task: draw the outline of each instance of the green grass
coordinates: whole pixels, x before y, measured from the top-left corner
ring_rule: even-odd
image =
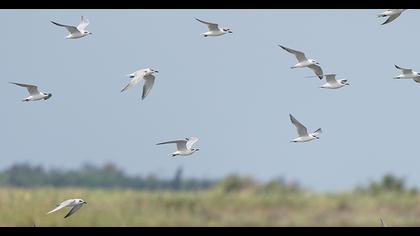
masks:
[[[216,189],[206,191],[190,192],[181,192],[159,191],[153,192],[122,189],[115,189],[111,190],[101,189],[67,188],[36,188],[30,189],[8,188],[0,188],[0,226],[32,226],[35,222],[37,226],[209,226],[375,226],[379,226],[380,215],[389,226],[420,226],[420,195],[390,192],[374,195],[351,193],[325,194],[272,192],[267,194],[260,191],[246,190],[239,192],[225,193]],[[89,202],[76,213],[67,219],[62,218],[70,209],[64,209],[48,215],[45,214],[61,201],[70,198],[81,198]]]

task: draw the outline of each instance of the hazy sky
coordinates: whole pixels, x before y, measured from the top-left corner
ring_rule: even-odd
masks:
[[[185,176],[215,178],[234,173],[253,176],[263,181],[280,176],[296,180],[316,190],[345,190],[371,179],[377,179],[387,172],[406,177],[409,185],[420,186],[419,125],[420,111],[418,103],[420,96],[420,85],[410,80],[393,80],[399,73],[394,64],[420,71],[418,38],[413,35],[420,17],[415,10],[408,10],[392,23],[382,26],[383,19],[375,16],[384,9],[370,10],[0,10],[0,21],[3,32],[0,47],[1,108],[0,137],[0,168],[5,168],[16,162],[29,162],[47,167],[76,168],[87,162],[100,165],[106,162],[113,162],[131,174],[156,174],[162,177],[172,177],[177,166],[183,166]],[[308,69],[290,69],[296,62],[294,56],[279,48],[278,44],[302,51],[320,63],[326,73],[336,73],[338,79],[346,77],[351,85],[338,90],[327,90],[319,88],[324,82],[316,78],[303,78],[314,74]],[[145,100],[141,100],[142,83],[122,94],[120,90],[130,79],[124,75],[149,66],[159,71],[153,88]],[[167,155],[175,150],[175,145],[155,146],[158,142],[191,136],[200,137],[195,146],[201,150],[190,157],[172,158]],[[321,127],[324,132],[319,140],[306,143],[289,143],[297,134],[289,119],[290,112],[311,131]],[[63,24],[77,25],[82,14],[91,21],[88,29],[94,34],[80,39],[66,40],[67,30],[50,23],[50,19]],[[10,81],[39,85],[40,90],[54,94],[48,101],[27,102],[20,101],[28,95],[26,89],[7,83]],[[230,27],[233,33],[219,37],[201,37],[207,28],[193,17]]]

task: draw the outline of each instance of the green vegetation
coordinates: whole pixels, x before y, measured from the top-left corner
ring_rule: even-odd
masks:
[[[121,170],[112,163],[108,163],[101,167],[96,167],[90,164],[86,164],[77,170],[60,170],[54,169],[47,171],[39,166],[32,166],[28,164],[16,164],[5,170],[0,172],[0,186],[29,187],[51,186],[58,187],[90,187],[113,188],[128,188],[152,190],[168,189],[173,190],[195,190],[207,188],[214,184],[214,180],[182,179],[183,168],[177,169],[173,179],[167,180],[158,178],[152,175],[144,177],[138,176],[128,176]]]
[[[379,216],[383,217],[389,226],[418,226],[420,217],[420,196],[414,194],[389,191],[378,195],[359,193],[315,194],[304,192],[299,192],[275,190],[267,192],[258,189],[248,188],[227,193],[218,188],[209,190],[191,191],[142,191],[126,189],[49,188],[0,188],[0,226],[31,226],[35,224],[39,226],[379,226]],[[68,219],[63,218],[69,209],[65,209],[48,215],[45,214],[64,199],[81,197],[89,203]]]
[[[415,189],[407,189],[404,179],[388,174],[378,181],[372,181],[365,186],[359,186],[353,191],[338,193],[315,193],[301,187],[298,183],[277,179],[262,184],[249,177],[231,175],[217,181],[198,180],[182,180],[182,169],[178,169],[173,179],[163,180],[152,178],[126,177],[121,171],[118,175],[115,168],[97,168],[92,172],[74,171],[59,172],[55,171],[46,172],[39,168],[26,166],[24,170],[15,166],[0,173],[1,186],[0,191],[0,226],[78,226],[379,226],[379,217],[383,218],[389,226],[418,226],[420,222],[420,196]],[[48,215],[45,214],[62,201],[71,198],[82,198],[89,203],[68,219],[62,218],[70,209],[64,209]],[[53,187],[59,182],[42,182],[48,180],[47,175],[57,176],[74,174],[73,179],[68,181],[68,187]],[[208,183],[206,187],[197,188],[197,183]],[[142,186],[134,183],[133,179],[144,181]],[[30,180],[21,176],[26,174],[32,176]],[[71,183],[80,186],[86,187],[69,187]],[[124,185],[124,180],[134,185]],[[109,175],[103,174],[110,169]],[[83,172],[85,177],[81,177]]]

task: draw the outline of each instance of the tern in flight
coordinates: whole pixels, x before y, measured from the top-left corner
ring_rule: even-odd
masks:
[[[22,100],[23,101],[29,101],[46,100],[48,99],[53,95],[50,93],[39,92],[38,87],[34,85],[18,83],[10,82],[12,84],[27,88],[29,95],[28,97]]]
[[[198,141],[198,138],[194,137],[190,137],[192,138],[187,138],[179,140],[176,140],[158,143],[156,145],[168,144],[175,143],[177,146],[177,151],[174,152],[170,154],[173,157],[178,156],[176,155],[186,156],[190,155],[196,152],[197,151],[199,151],[199,149],[195,149],[191,147]]]
[[[387,24],[393,21],[401,15],[401,13],[408,9],[387,9],[387,10],[379,14],[378,13],[378,17],[389,17],[386,21],[381,24],[382,25]]]
[[[142,69],[128,75],[131,79],[132,78],[130,82],[122,89],[121,88],[121,92],[125,91],[138,83],[143,79],[145,80],[144,86],[143,87],[142,100],[148,95],[154,84],[155,78],[156,77],[152,74],[155,73],[159,73],[159,71],[151,69],[152,68],[145,68],[147,69]]]
[[[223,28],[218,26],[218,24],[214,23],[212,23],[200,20],[201,19],[194,18],[198,21],[204,24],[206,24],[209,30],[208,32],[203,33],[201,34],[205,37],[210,36],[219,36],[223,35],[227,33],[232,33],[232,31],[228,28]]]
[[[288,52],[292,54],[294,54],[298,61],[299,62],[295,65],[291,67],[292,69],[296,68],[300,68],[307,67],[309,68],[316,74],[318,78],[322,80],[323,76],[323,73],[322,68],[321,68],[319,63],[313,59],[307,59],[304,53],[299,51],[294,50],[283,46],[281,45],[277,45],[279,46]]]
[[[319,135],[322,133],[322,129],[321,128],[317,129],[314,133],[308,133],[306,127],[303,125],[290,114],[289,114],[292,124],[296,127],[299,137],[292,140],[289,142],[306,142],[310,141],[314,139],[319,139]]]
[[[77,27],[76,26],[72,26],[60,24],[53,21],[50,21],[54,24],[58,26],[64,27],[69,31],[69,35],[66,36],[67,39],[75,39],[84,37],[88,35],[92,34],[92,33],[86,30],[86,29],[89,24],[89,20],[81,16],[81,21]]]
[[[64,218],[66,218],[72,215],[73,214],[85,204],[88,204],[82,199],[70,199],[64,201],[58,205],[57,206],[56,208],[52,210],[47,213],[48,214],[55,212],[65,207],[72,207],[70,211],[66,214]]]

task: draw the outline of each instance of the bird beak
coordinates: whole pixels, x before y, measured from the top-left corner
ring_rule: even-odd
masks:
[[[348,83],[346,83],[346,85],[351,85]]]
[[[234,33],[232,31],[228,31],[230,33]]]
[[[128,74],[125,76],[131,77],[129,78],[134,78],[134,75],[132,74]]]
[[[155,70],[154,71],[155,73],[159,73],[159,71]]]
[[[84,204],[87,204],[87,202],[84,202]]]

